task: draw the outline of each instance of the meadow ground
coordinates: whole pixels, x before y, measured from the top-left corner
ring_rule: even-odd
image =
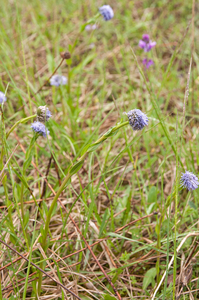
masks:
[[[143,1],[111,0],[106,3],[101,1],[25,0],[2,0],[0,14],[0,91],[6,94],[7,102],[0,93],[1,122],[0,137],[1,145],[0,170],[0,299],[103,299],[107,300],[122,299],[199,299],[198,243],[199,229],[198,217],[199,193],[197,178],[188,178],[188,189],[181,186],[180,177],[187,170],[198,176],[199,168],[199,135],[198,124],[199,72],[198,45],[199,23],[198,19],[199,5],[196,1],[169,0]],[[138,131],[131,128],[126,113],[138,108],[148,117],[148,125]],[[114,12],[114,17],[106,22],[98,12],[98,8],[105,4],[110,5]],[[152,42],[157,42],[147,53],[138,45],[144,34],[148,34]],[[42,124],[33,123],[38,117],[37,107],[46,105],[53,116],[47,121],[47,110],[40,111]],[[53,73],[65,76],[68,82],[55,87],[52,78]],[[33,129],[43,131],[43,135],[35,133]]]

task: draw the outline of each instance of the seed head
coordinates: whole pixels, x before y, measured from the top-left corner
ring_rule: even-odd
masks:
[[[111,9],[110,5],[103,5],[103,6],[99,8],[99,11],[103,17],[105,21],[109,21],[110,20],[114,17],[114,13],[112,7]]]
[[[143,50],[144,48],[144,52],[149,52],[154,46],[155,48],[156,42],[152,42],[150,39],[148,34],[144,34],[142,37],[142,40],[139,41],[139,48],[140,46]]]
[[[148,69],[150,66],[154,64],[154,61],[150,59],[145,58],[142,62],[145,68]]]
[[[37,110],[37,121],[44,123],[49,120],[52,115],[48,108],[45,106],[39,106]]]
[[[31,124],[31,129],[32,127],[33,131],[40,134],[44,137],[46,137],[46,133],[47,135],[49,134],[49,130],[46,128],[44,124],[38,121],[35,122]]]
[[[143,112],[138,109],[136,109],[129,111],[127,114],[129,121],[129,123],[132,128],[132,129],[136,131],[141,130],[146,126],[148,125],[148,120],[147,116]]]
[[[0,91],[0,104],[4,103],[7,99],[4,93]]]
[[[71,54],[67,51],[63,52],[61,52],[60,55],[63,59],[70,59],[71,58]]]
[[[198,178],[198,177],[191,172],[187,171],[186,170],[184,174],[183,172],[180,180],[181,183],[181,187],[186,188],[190,191],[195,190],[197,188],[198,188],[199,183]]]
[[[67,81],[67,78],[65,76],[57,75],[53,75],[50,80],[50,84],[53,86],[57,86],[57,87],[61,85],[66,85]]]

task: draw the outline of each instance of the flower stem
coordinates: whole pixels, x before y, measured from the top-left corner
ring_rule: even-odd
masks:
[[[36,114],[31,116],[30,116],[26,118],[24,118],[16,122],[11,128],[6,135],[6,140],[10,134],[19,124],[24,123],[25,123],[31,119],[36,117],[38,115]]]

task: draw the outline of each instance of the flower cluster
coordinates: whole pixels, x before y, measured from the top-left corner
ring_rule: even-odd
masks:
[[[33,131],[42,135],[44,136],[42,137],[47,137],[45,136],[49,134],[49,131],[44,124],[38,121],[34,121],[36,122],[32,123],[31,127],[33,130]]]
[[[0,91],[0,104],[4,103],[7,99],[4,93]]]
[[[152,65],[154,64],[154,61],[150,59],[145,58],[145,60],[144,58],[142,62],[143,64],[147,69]]]
[[[198,177],[191,172],[186,170],[184,174],[183,172],[180,180],[181,184],[181,187],[188,189],[188,191],[196,190],[195,189],[199,187],[199,182]]]
[[[155,48],[156,42],[152,42],[150,39],[149,35],[148,34],[145,34],[142,36],[142,40],[139,41],[139,47],[143,49],[144,51],[145,52],[149,52],[154,46]],[[146,58],[142,61],[144,66],[147,69],[152,65],[154,64],[153,60],[151,59]]]
[[[31,127],[35,133],[37,133],[45,137],[48,135],[49,135],[49,131],[43,123],[45,123],[49,120],[52,115],[48,108],[45,106],[39,106],[37,110],[37,119],[33,124],[32,122]]]
[[[103,6],[99,8],[99,11],[103,17],[105,21],[109,21],[110,20],[114,17],[114,13],[112,7],[111,9],[110,5],[103,5]]]
[[[132,128],[132,129],[136,131],[141,130],[146,126],[148,125],[148,119],[146,115],[142,111],[138,109],[136,109],[129,111],[127,114],[129,121],[129,123]]]
[[[67,78],[65,76],[57,75],[53,75],[50,80],[50,82],[51,86],[55,86],[57,87],[61,85],[66,85],[67,83]]]
[[[156,42],[152,42],[150,39],[148,34],[144,34],[142,37],[142,40],[139,41],[139,47],[141,47],[144,51],[145,52],[149,52],[156,44]]]

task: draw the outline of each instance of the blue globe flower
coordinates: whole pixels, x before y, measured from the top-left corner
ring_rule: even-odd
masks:
[[[112,7],[111,9],[110,5],[103,5],[103,6],[99,8],[99,10],[105,21],[109,21],[110,20],[114,17],[114,13]]]
[[[136,131],[141,130],[146,126],[148,125],[148,119],[146,115],[142,111],[138,109],[136,109],[129,111],[127,114],[129,121],[129,123],[132,128],[132,129]]]
[[[57,86],[57,87],[61,85],[66,85],[67,83],[67,78],[65,76],[57,75],[53,75],[50,80],[50,84],[53,86]]]
[[[31,124],[31,129],[32,127],[33,131],[40,134],[44,137],[46,137],[46,133],[47,135],[49,134],[49,130],[45,127],[45,125],[38,121],[35,122]]]
[[[198,188],[199,182],[197,176],[192,173],[193,172],[186,171],[184,174],[183,172],[180,180],[181,184],[181,187],[188,189],[189,191],[196,190],[194,189]]]

